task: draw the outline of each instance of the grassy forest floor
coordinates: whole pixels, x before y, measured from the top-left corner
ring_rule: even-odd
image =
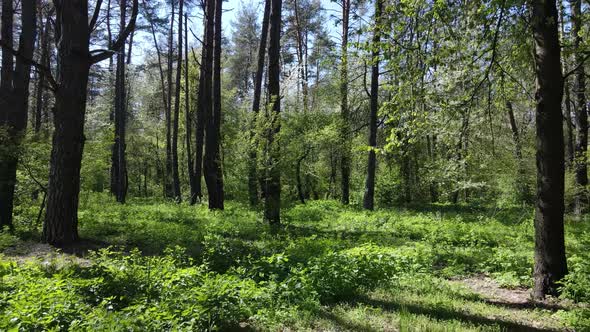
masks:
[[[273,234],[261,219],[261,214],[237,203],[229,202],[224,212],[210,212],[203,206],[180,205],[135,199],[126,205],[118,205],[105,195],[83,194],[79,217],[81,242],[78,246],[58,251],[36,242],[36,207],[20,207],[17,221],[17,237],[0,232],[0,330],[147,331],[179,330],[394,331],[590,331],[590,222],[567,222],[566,239],[571,275],[564,283],[562,298],[533,303],[529,296],[533,258],[532,209],[436,205],[417,208],[391,209],[367,212],[332,201],[317,201],[284,209],[284,227]]]

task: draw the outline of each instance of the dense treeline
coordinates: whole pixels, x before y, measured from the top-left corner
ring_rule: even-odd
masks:
[[[243,201],[264,212],[264,218],[274,229],[281,224],[281,207],[326,198],[367,208],[435,203],[497,205],[535,205],[535,297],[558,293],[557,282],[567,274],[564,234],[564,213],[582,217],[588,210],[586,64],[588,57],[588,5],[579,0],[487,1],[342,0],[328,5],[318,0],[266,0],[261,3],[242,3],[234,9],[229,31],[223,0],[113,1],[2,1],[2,63],[0,93],[0,225],[12,228],[26,222],[19,218],[19,206],[41,206],[37,219],[43,219],[41,240],[56,246],[69,246],[78,241],[78,208],[81,193],[109,191],[123,205],[128,197],[163,197],[178,203],[201,204],[206,200],[210,210],[224,210],[225,200]]]

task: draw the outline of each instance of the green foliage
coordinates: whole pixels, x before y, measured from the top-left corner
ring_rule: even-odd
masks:
[[[274,235],[258,214],[230,201],[224,211],[210,212],[203,206],[180,205],[134,198],[126,205],[117,204],[105,194],[84,193],[80,222],[80,233],[89,242],[101,247],[105,243],[117,246],[95,250],[81,259],[61,254],[16,260],[9,256],[0,257],[0,329],[43,330],[127,330],[160,331],[225,330],[249,326],[257,330],[308,329],[321,321],[326,308],[338,308],[352,301],[360,301],[375,294],[386,294],[396,306],[420,306],[451,317],[468,303],[472,311],[482,307],[481,299],[468,291],[447,286],[447,280],[482,274],[491,277],[504,287],[531,286],[533,234],[529,210],[520,208],[490,209],[481,207],[438,204],[426,207],[368,212],[346,207],[335,201],[314,201],[287,209],[284,214],[285,227]],[[587,227],[583,223],[567,224],[568,251],[574,253],[569,262],[571,273],[563,284],[563,297],[582,302],[588,302]],[[400,316],[400,326],[421,326],[425,329],[440,324],[446,328],[462,329],[462,322],[437,323],[423,320],[417,313],[395,310]],[[561,321],[582,330],[588,326],[586,311],[576,307],[559,314]],[[0,233],[0,240],[7,245],[20,247],[20,241],[7,233]],[[485,307],[495,314],[501,309]]]

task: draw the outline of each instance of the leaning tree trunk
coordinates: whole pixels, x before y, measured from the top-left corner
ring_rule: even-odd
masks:
[[[382,0],[376,0],[375,7],[375,26],[372,44],[372,69],[371,86],[370,107],[369,130],[369,136],[368,143],[370,149],[368,157],[367,172],[364,197],[363,203],[363,207],[368,210],[374,210],[374,204],[375,179],[376,167],[376,154],[375,150],[377,146],[377,123],[379,79],[379,68],[380,28],[379,23],[383,5]]]
[[[204,168],[205,180],[207,185],[209,209],[213,210],[217,209],[224,210],[224,191],[223,184],[222,163],[220,149],[221,105],[221,53],[222,31],[221,16],[222,18],[222,0],[215,0],[214,32],[213,63],[213,95],[211,111],[206,128],[206,140],[205,145]]]
[[[582,27],[582,21],[581,0],[571,0],[572,32],[574,39],[574,56],[576,68],[574,82],[574,90],[576,99],[575,120],[576,141],[574,155],[575,188],[574,209],[574,213],[579,217],[587,207],[588,203],[588,197],[587,187],[588,183],[587,166],[588,125],[588,120],[587,107],[585,95],[585,71],[583,63],[585,61],[583,52],[581,48],[582,38],[580,34]]]
[[[195,163],[194,167],[195,185],[196,192],[194,196],[196,200],[202,198],[201,183],[203,172],[204,160],[204,141],[205,127],[209,120],[212,104],[212,96],[211,98],[212,84],[213,58],[214,30],[215,0],[205,0],[205,13],[204,20],[205,20],[203,44],[201,59],[199,82],[199,88],[197,98],[195,141]],[[194,204],[195,200],[190,203]]]
[[[281,187],[279,162],[280,154],[279,144],[275,141],[276,137],[280,130],[280,111],[281,107],[280,88],[280,45],[282,0],[271,0],[271,5],[269,43],[268,87],[270,115],[269,114],[270,127],[266,132],[267,140],[266,145],[267,152],[265,169],[264,192],[264,218],[272,226],[278,226],[280,222]]]
[[[256,124],[260,108],[260,104],[264,66],[267,42],[271,0],[265,0],[265,4],[261,32],[260,42],[258,51],[257,68],[254,81],[254,92],[252,109],[253,111],[253,116],[250,133],[250,141],[248,169],[248,187],[250,206],[257,206],[259,202],[258,186],[257,157],[257,142],[255,142],[256,134]]]
[[[183,7],[183,0],[179,0],[178,29],[178,47],[175,89],[175,97],[172,130],[172,145],[171,149],[172,157],[172,170],[173,180],[172,185],[174,197],[177,202],[181,202],[181,194],[179,174],[178,153],[179,113],[180,115],[180,94],[182,71],[182,49],[183,39],[182,35]]]
[[[557,294],[558,288],[557,284],[567,273],[564,239],[564,149],[561,105],[563,93],[563,79],[561,67],[560,45],[557,25],[558,15],[555,0],[535,0],[531,2],[533,18],[532,24],[535,43],[535,57],[537,86],[536,99],[537,197],[535,216],[535,236],[534,297],[541,298],[548,294]]]
[[[349,204],[350,198],[350,185],[351,163],[351,145],[350,122],[350,113],[348,103],[348,42],[349,26],[350,0],[343,0],[342,3],[343,10],[342,15],[342,33],[341,56],[340,81],[341,109],[341,119],[342,123],[341,130],[341,194],[341,202],[344,204]]]
[[[22,1],[21,21],[22,25],[18,51],[20,55],[14,64],[13,53],[13,13],[12,0],[2,0],[2,8],[1,36],[2,40],[2,67],[0,75],[0,229],[7,226],[12,228],[12,217],[17,165],[18,163],[19,146],[24,135],[27,123],[29,88],[30,64],[23,59],[32,59],[35,39],[36,21],[36,6],[34,1]]]

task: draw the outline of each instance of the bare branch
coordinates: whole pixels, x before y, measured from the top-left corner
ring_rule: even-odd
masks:
[[[101,52],[93,56],[91,56],[90,61],[94,64],[109,58],[115,53],[119,51],[124,45],[127,38],[130,34],[135,28],[136,20],[138,12],[138,0],[133,0],[133,4],[131,18],[127,26],[120,34],[115,42],[111,46],[109,50]]]

